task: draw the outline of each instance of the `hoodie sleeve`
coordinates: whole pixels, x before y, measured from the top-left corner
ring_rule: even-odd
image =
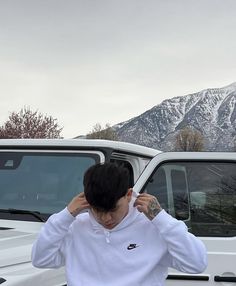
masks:
[[[69,228],[72,223],[75,219],[69,212],[67,208],[58,213],[51,216],[44,225],[41,230],[39,234],[37,239],[33,245],[31,257],[33,266],[40,268],[58,268],[65,265],[65,260],[63,251],[67,242],[69,238]]]
[[[191,273],[200,273],[204,271],[207,266],[207,252],[205,246],[202,241],[189,232],[185,223],[174,218],[167,213],[163,209],[152,221],[160,233],[164,241],[166,242],[168,251],[170,256],[171,263],[170,267],[174,268],[182,272]]]

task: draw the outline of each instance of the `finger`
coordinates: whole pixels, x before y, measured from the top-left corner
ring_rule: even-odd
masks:
[[[145,201],[139,200],[137,199],[134,203],[134,207],[135,207],[140,211],[144,211],[145,207],[146,209],[147,203]]]
[[[143,212],[143,210],[141,206],[139,205],[138,204],[137,209],[139,212]]]
[[[137,198],[134,203],[134,206],[141,205],[147,205],[149,203],[150,199],[139,197],[141,198]]]
[[[82,203],[82,206],[88,208],[90,208],[90,206],[88,202],[86,201]]]
[[[81,194],[80,192],[78,196],[82,198],[82,197],[86,197],[85,196],[84,192],[81,192]]]
[[[136,207],[139,212],[146,213],[147,211],[147,205],[143,205],[139,204],[140,205],[136,205],[138,206]]]

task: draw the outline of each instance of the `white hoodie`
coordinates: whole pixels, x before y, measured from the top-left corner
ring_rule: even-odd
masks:
[[[207,266],[206,250],[202,242],[188,231],[184,223],[173,218],[163,210],[151,221],[143,214],[138,212],[133,206],[133,201],[130,202],[128,215],[115,227],[111,230],[106,229],[98,223],[90,212],[81,214],[74,218],[66,208],[57,214],[51,216],[43,227],[33,247],[32,254],[32,262],[35,267],[46,268],[57,268],[66,265],[67,285],[72,286],[158,286],[163,285],[167,276],[168,266],[184,272],[191,273],[201,273]]]

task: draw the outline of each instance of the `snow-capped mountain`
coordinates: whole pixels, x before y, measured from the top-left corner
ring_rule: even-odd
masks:
[[[214,151],[228,151],[233,149],[235,143],[236,137],[236,82],[228,86],[221,88],[211,88],[192,94],[180,97],[175,97],[171,99],[165,100],[160,104],[145,112],[139,116],[113,126],[119,136],[120,140],[159,149],[165,151],[169,151],[174,149],[174,145],[175,137],[179,130],[187,126],[192,127],[198,130],[204,135],[205,141],[205,150]]]

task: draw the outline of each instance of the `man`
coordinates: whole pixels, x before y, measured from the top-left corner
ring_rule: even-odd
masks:
[[[184,223],[172,217],[163,210],[155,197],[147,194],[141,194],[136,197],[129,187],[129,178],[128,171],[111,163],[105,163],[90,167],[86,172],[84,178],[84,192],[76,196],[65,209],[49,218],[33,247],[32,254],[32,262],[34,266],[44,268],[56,268],[66,265],[67,286],[162,286],[167,276],[168,267],[172,267],[178,270],[189,273],[199,273],[205,270],[207,264],[206,251],[202,242],[188,231]]]

